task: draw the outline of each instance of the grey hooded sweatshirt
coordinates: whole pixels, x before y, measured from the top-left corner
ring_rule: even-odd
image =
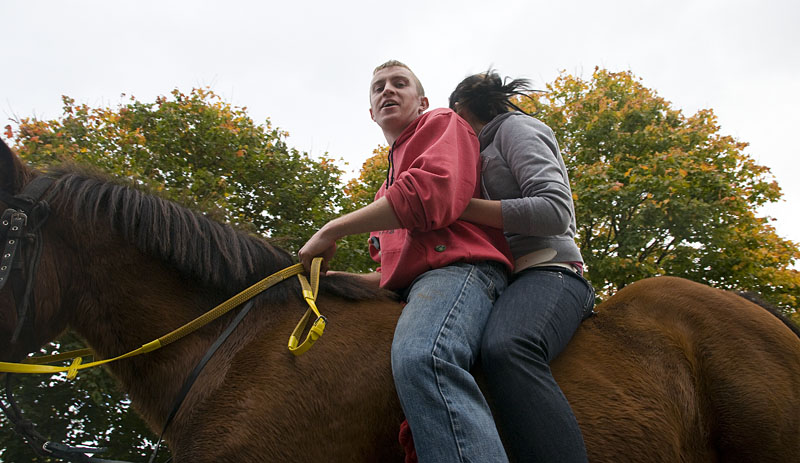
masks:
[[[576,231],[574,206],[567,171],[553,132],[549,127],[537,119],[519,112],[508,112],[495,117],[480,132],[482,191],[486,199],[501,200],[504,231],[514,257],[519,266],[520,258],[535,252],[535,264],[551,262],[565,263],[584,262],[574,239]],[[524,259],[530,264],[532,259]]]

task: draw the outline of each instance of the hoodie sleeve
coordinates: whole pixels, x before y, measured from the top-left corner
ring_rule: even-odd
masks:
[[[386,196],[403,228],[418,231],[429,231],[445,227],[456,221],[477,191],[479,147],[477,138],[467,123],[450,110],[437,110],[424,120],[405,143],[399,173],[394,182],[386,191]]]
[[[501,203],[504,228],[506,232],[535,236],[549,236],[563,234],[574,220],[571,192],[565,166],[552,130],[540,121],[528,116],[511,117],[501,125],[496,136],[499,143],[499,148],[519,186],[523,197],[515,199],[504,199]]]

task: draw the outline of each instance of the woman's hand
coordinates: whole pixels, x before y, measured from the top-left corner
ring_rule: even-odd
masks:
[[[375,287],[379,287],[381,276],[381,272],[360,273],[356,273],[340,271],[332,271],[327,271],[327,276],[339,275],[352,277],[360,280],[369,286]]]

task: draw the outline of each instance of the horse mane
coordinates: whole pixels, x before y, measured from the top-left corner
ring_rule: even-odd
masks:
[[[766,301],[760,294],[748,291],[737,291],[736,294],[745,299],[758,305],[766,310],[781,321],[800,338],[800,327],[790,319],[776,306]]]
[[[160,197],[155,193],[141,191],[139,186],[128,185],[90,168],[65,164],[46,172],[57,179],[47,199],[78,223],[88,224],[105,220],[124,240],[144,253],[167,262],[185,277],[207,286],[211,286],[229,295],[233,295],[273,273],[295,263],[288,252],[269,243],[265,239],[235,229],[231,226],[210,219],[201,213]],[[353,277],[321,278],[320,289],[331,294],[355,300],[373,299],[386,296],[388,292],[369,287]],[[82,236],[88,241],[103,238],[98,227],[86,226]],[[283,301],[286,297],[286,283],[270,291],[271,295]],[[297,286],[295,278],[290,283]]]

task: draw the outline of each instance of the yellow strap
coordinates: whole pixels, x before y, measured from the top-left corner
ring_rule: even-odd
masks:
[[[71,360],[77,357],[91,356],[95,356],[93,349],[87,348],[70,351],[59,354],[37,357],[28,358],[22,361],[22,363],[31,364],[45,364],[57,362],[64,360]]]
[[[173,342],[200,328],[272,286],[294,275],[300,275],[303,271],[303,264],[295,264],[267,277],[227,300],[213,309],[179,328],[134,350],[116,357],[83,364],[79,357],[91,354],[91,349],[83,349],[57,355],[25,360],[27,363],[20,363],[0,362],[0,372],[11,373],[28,373],[37,374],[66,372],[74,378],[78,371],[156,350]],[[67,359],[75,359],[69,367],[43,365],[37,364],[57,361]],[[319,265],[317,265],[317,280],[319,273]],[[321,264],[322,259],[318,258]]]
[[[74,379],[77,375],[78,369],[82,362],[82,358],[80,357],[76,357],[78,358],[75,358],[70,366],[67,371],[67,379]]]
[[[160,342],[156,340],[142,346],[135,350],[113,358],[82,364],[77,360],[81,357],[76,358],[72,365],[65,367],[18,363],[0,362],[0,372],[13,373],[57,373],[66,371],[69,372],[74,371],[76,376],[77,371],[112,362],[118,360],[138,355],[155,350],[161,347]]]
[[[169,344],[200,328],[272,286],[294,275],[299,275],[303,270],[302,264],[295,264],[271,275],[229,299],[210,311],[202,315],[196,319],[158,339],[162,346]]]
[[[322,258],[316,258],[312,260],[312,265],[310,274],[311,280],[310,284],[303,274],[297,275],[301,284],[303,296],[309,307],[291,334],[288,343],[288,348],[295,356],[299,356],[309,350],[313,345],[322,335],[327,324],[327,320],[319,311],[316,306],[315,301],[317,295]],[[310,328],[305,340],[299,344],[299,339],[310,317],[312,311],[317,317]]]

